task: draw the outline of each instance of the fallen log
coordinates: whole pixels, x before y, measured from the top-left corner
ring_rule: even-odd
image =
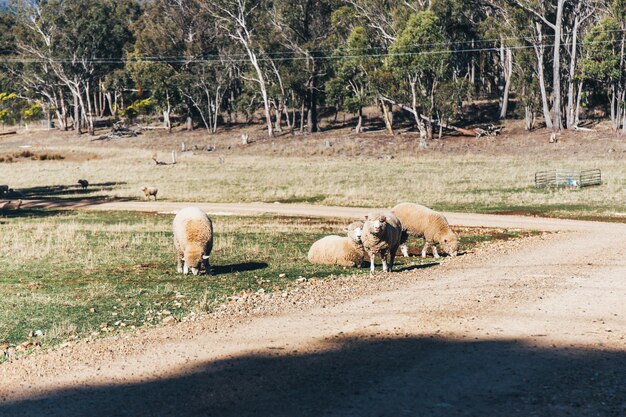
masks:
[[[0,136],[10,135],[17,134],[17,131],[9,131],[5,132],[0,132]]]

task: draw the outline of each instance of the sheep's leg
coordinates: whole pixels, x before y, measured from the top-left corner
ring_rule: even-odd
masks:
[[[402,253],[404,257],[409,257],[408,247],[406,243],[405,243],[400,246],[400,248]]]
[[[208,256],[207,258],[203,260],[203,264],[205,271],[207,275],[211,275],[211,267]]]
[[[373,253],[371,253],[369,254],[370,258],[370,267],[371,273],[374,273],[375,267],[375,254]]]
[[[389,271],[387,272],[391,272],[393,268],[395,258],[398,247],[393,247],[390,253]]]
[[[424,258],[426,257],[427,252],[429,244],[428,240],[427,242],[426,240],[425,243],[421,253],[421,257]]]
[[[438,253],[437,248],[435,244],[432,245],[432,250],[434,258],[440,258],[440,255]]]
[[[188,275],[189,273],[189,267],[186,261],[187,260],[183,260],[183,273],[184,275]]]
[[[381,253],[381,257],[382,267],[383,272],[389,272],[386,258],[386,254]]]
[[[181,255],[177,253],[177,272],[179,273],[183,273],[183,261]]]

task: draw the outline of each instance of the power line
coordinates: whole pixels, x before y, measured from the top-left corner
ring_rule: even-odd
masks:
[[[221,59],[195,58],[174,57],[170,58],[166,57],[138,57],[136,58],[96,58],[72,60],[64,59],[39,59],[17,58],[5,58],[3,61],[7,63],[51,63],[80,65],[84,63],[95,64],[108,64],[106,65],[137,63],[158,63],[181,64],[204,63],[222,63],[226,62],[245,63],[249,61],[246,59],[232,59],[228,57]],[[409,56],[453,54],[467,53],[488,52],[499,51],[501,47],[486,47],[484,48],[452,49],[419,51],[413,52],[390,52],[366,54],[345,54],[335,55],[315,56],[315,59],[330,60],[365,58],[377,58]],[[267,62],[272,61],[276,62],[299,61],[310,59],[304,56],[271,58],[262,56],[256,60]],[[552,44],[528,45],[510,46],[506,48],[514,50],[522,50],[538,48],[548,48],[557,46],[557,42]],[[621,43],[620,39],[611,40],[582,42],[577,42],[577,45],[595,45]],[[571,42],[566,43],[559,43],[558,46],[572,46]]]
[[[500,46],[486,47],[475,47],[477,45],[507,41],[533,41],[535,38],[531,36],[515,36],[510,37],[476,40],[452,41],[425,43],[418,43],[403,45],[401,49],[434,47],[439,46],[451,47],[451,45],[470,45],[468,48],[447,50],[439,51],[442,53],[470,52],[475,51],[479,52],[497,50]],[[142,56],[135,59],[144,62],[150,61],[178,63],[195,62],[203,61],[208,63],[213,57],[215,62],[219,62],[223,55],[217,54],[208,54],[200,58],[192,58],[181,55],[177,56]],[[315,55],[315,59],[328,59],[332,57],[342,58],[342,55],[332,55],[336,50],[337,49],[319,49],[307,51],[309,55]],[[274,60],[290,60],[290,58],[281,58],[280,55],[297,55],[302,53],[297,51],[282,51],[278,52],[262,52],[263,60],[269,60],[274,57],[278,57]],[[84,62],[119,63],[132,62],[133,58],[129,59],[117,58],[93,58],[86,60],[78,60]],[[374,46],[359,48],[348,48],[354,51],[387,51],[390,47]],[[246,58],[240,61],[247,61],[247,53],[228,54],[228,58],[232,63],[234,57]],[[608,33],[614,33],[621,32],[626,33],[626,29],[599,30],[597,34]],[[525,49],[526,46],[532,49],[532,45],[507,46],[511,49]],[[388,52],[382,52],[377,54],[371,54],[371,56],[387,56]],[[293,57],[294,60],[302,60],[309,59],[308,57]],[[554,38],[555,35],[544,34],[542,38]],[[52,60],[52,62],[71,62],[71,60]],[[0,53],[5,52],[15,52],[8,50],[0,50]],[[317,55],[320,53],[325,53],[330,55]],[[51,62],[43,59],[41,62]],[[578,42],[578,44],[584,44],[584,42]],[[555,46],[552,44],[545,46]]]

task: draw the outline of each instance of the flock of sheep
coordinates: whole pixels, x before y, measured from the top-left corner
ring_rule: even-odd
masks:
[[[380,256],[383,272],[391,272],[398,248],[402,251],[403,256],[408,257],[408,249],[406,243],[409,236],[424,237],[425,243],[421,254],[424,258],[430,246],[434,257],[439,258],[437,244],[450,256],[457,256],[459,245],[459,237],[450,227],[446,219],[442,214],[420,205],[412,203],[400,203],[389,212],[375,212],[365,216],[365,221],[359,221],[349,224],[344,230],[348,236],[331,235],[314,242],[308,253],[308,259],[312,264],[335,265],[360,268],[367,254],[369,256],[371,273],[375,270],[375,258]],[[211,220],[205,212],[195,207],[188,207],[179,211],[173,221],[174,244],[177,258],[177,272],[185,274],[192,273],[197,276],[204,267],[205,273],[210,274],[209,258],[213,245],[213,228]]]
[[[355,267],[360,267],[367,253],[370,261],[370,269],[373,273],[375,269],[375,256],[380,257],[383,271],[388,273],[392,270],[396,254],[399,248],[405,257],[409,256],[406,242],[409,236],[422,237],[425,241],[421,256],[425,257],[429,247],[432,247],[433,257],[438,258],[437,244],[449,255],[456,256],[459,248],[459,237],[450,227],[446,219],[442,214],[421,205],[413,203],[400,203],[389,212],[375,212],[365,216],[365,221],[352,222],[345,230],[347,237],[333,235],[324,237],[313,244],[308,254],[309,261],[316,264],[337,265]]]
[[[434,258],[439,258],[437,244],[449,255],[456,256],[459,248],[459,237],[451,229],[446,219],[442,214],[416,203],[400,203],[388,212],[374,212],[365,216],[365,221],[357,221],[350,224],[344,229],[346,236],[331,235],[314,242],[308,253],[308,260],[313,264],[336,265],[350,267],[361,267],[366,255],[369,257],[371,272],[375,271],[375,260],[377,256],[381,259],[383,272],[388,272],[392,270],[396,254],[399,248],[405,257],[409,257],[406,242],[409,236],[423,237],[425,241],[421,254],[424,258],[431,246]],[[211,220],[204,211],[195,207],[187,207],[178,212],[173,221],[174,244],[177,256],[177,272],[187,274],[191,272],[197,276],[203,267],[206,273],[210,273],[209,257],[213,246],[213,229]],[[0,202],[0,210],[19,210],[23,200]],[[144,187],[140,189],[146,198],[152,197],[156,200],[158,191],[157,187]],[[83,189],[87,189],[89,182],[83,178],[77,181]],[[5,185],[0,185],[0,194],[7,194],[11,189]]]

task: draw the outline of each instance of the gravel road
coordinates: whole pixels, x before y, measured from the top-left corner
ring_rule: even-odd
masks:
[[[212,314],[200,319],[88,342],[84,341],[52,351],[0,364],[0,416],[566,416],[625,416],[626,408],[626,225],[536,218],[449,213],[447,217],[454,225],[521,228],[559,232],[485,246],[457,258],[444,259],[439,265],[398,273],[299,283],[283,294],[254,294],[231,301]],[[253,214],[261,212],[311,216],[360,217],[368,209],[272,204],[197,204],[211,213]],[[86,209],[175,211],[185,203],[129,203],[85,205]]]

